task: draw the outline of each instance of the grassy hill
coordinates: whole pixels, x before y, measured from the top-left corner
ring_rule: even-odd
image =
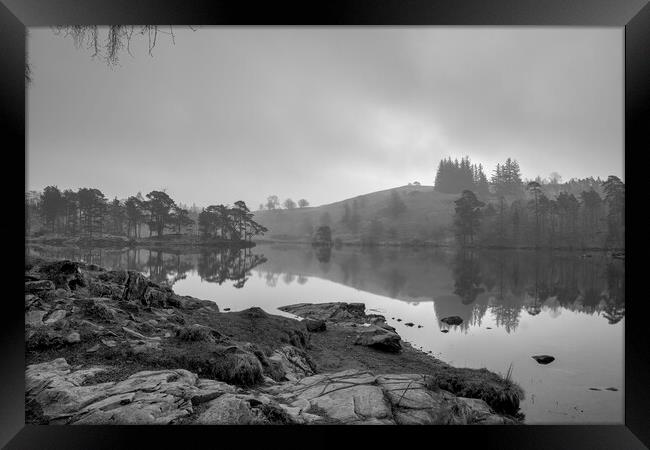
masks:
[[[435,192],[433,186],[424,186],[410,185],[372,193],[321,206],[290,210],[256,211],[254,219],[270,230],[264,237],[273,240],[308,240],[314,229],[321,225],[330,225],[333,238],[339,238],[346,242],[359,241],[363,235],[369,231],[373,219],[377,219],[381,224],[382,234],[381,239],[385,241],[408,241],[413,239],[439,241],[448,236],[454,213],[454,202],[458,195]],[[390,209],[393,191],[398,195],[405,208],[398,214],[394,214]],[[344,222],[346,204],[349,210],[350,218],[355,212],[358,219],[355,226],[352,221]]]

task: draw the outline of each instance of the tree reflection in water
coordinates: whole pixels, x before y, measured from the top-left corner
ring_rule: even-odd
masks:
[[[143,273],[157,283],[172,286],[178,281],[186,278],[189,272],[196,270],[202,280],[220,285],[227,281],[233,281],[236,288],[243,288],[252,269],[267,261],[263,255],[255,254],[249,249],[243,249],[227,247],[205,250],[199,253],[184,253],[167,250],[135,249],[123,249],[117,250],[97,249],[61,248],[49,247],[45,249],[30,249],[30,254],[34,256],[81,261],[90,264],[94,264],[111,269],[124,269],[133,270]]]
[[[267,258],[250,249],[221,249],[188,254],[144,249],[82,249],[29,247],[30,255],[79,260],[109,268],[137,270],[152,278],[156,282],[172,285],[195,270],[203,281],[220,284],[231,280],[238,289],[245,285],[251,271],[260,264],[266,263],[258,275],[267,286],[275,287],[280,279],[287,285],[296,286],[305,284],[309,277],[319,277],[363,291],[409,302],[431,300],[438,319],[455,314],[463,318],[461,329],[479,325],[487,313],[492,314],[497,326],[511,332],[517,328],[522,314],[534,316],[546,311],[554,318],[564,309],[602,317],[611,324],[619,323],[625,317],[625,295],[624,262],[598,253],[584,258],[577,252],[470,250],[452,252],[425,250],[417,251],[374,248],[366,250],[350,248],[332,251],[330,247],[315,249],[310,247],[264,248]]]
[[[239,288],[243,287],[252,268],[266,261],[265,257],[261,255],[253,254],[249,248],[242,249],[226,247],[227,248],[221,248],[217,251],[202,251],[199,256],[197,269],[202,281],[212,282],[220,285],[226,281],[235,281],[234,287]]]
[[[461,250],[456,254],[453,267],[455,286],[454,294],[458,295],[462,300],[462,304],[470,304],[475,301],[479,293],[486,291],[481,285],[482,284],[478,257],[475,251],[469,250]]]
[[[577,257],[572,253],[556,254],[548,252],[458,251],[454,258],[453,272],[455,292],[463,304],[472,304],[473,308],[468,323],[478,325],[488,308],[493,313],[498,327],[504,327],[508,332],[516,330],[522,311],[534,316],[545,310],[558,313],[561,309],[602,316],[611,324],[618,323],[625,315],[624,268],[623,262],[602,257],[597,260]]]

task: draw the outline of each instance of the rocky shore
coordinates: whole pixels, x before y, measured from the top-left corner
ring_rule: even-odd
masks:
[[[303,320],[275,316],[255,307],[237,312],[221,312],[214,301],[181,296],[134,271],[109,271],[97,266],[69,261],[30,260],[25,266],[26,422],[48,424],[515,424],[521,421],[518,411],[523,392],[511,381],[486,370],[454,368],[409,346],[385,321],[383,316],[365,313],[365,305],[358,303],[297,304],[280,308]]]

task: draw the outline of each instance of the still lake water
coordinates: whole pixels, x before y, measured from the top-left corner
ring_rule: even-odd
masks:
[[[624,263],[594,252],[588,258],[577,252],[545,252],[504,250],[459,252],[425,249],[420,250],[379,248],[368,251],[352,248],[314,250],[310,246],[264,245],[236,252],[169,253],[142,249],[130,250],[49,248],[29,247],[29,254],[80,260],[113,269],[136,269],[156,281],[170,283],[176,293],[215,301],[221,309],[230,308],[234,312],[256,305],[271,313],[292,317],[276,308],[285,305],[302,302],[364,302],[368,311],[383,314],[405,341],[457,367],[485,368],[504,374],[512,363],[513,377],[525,391],[526,397],[521,406],[528,424],[623,424],[624,388]],[[452,314],[463,317],[461,326],[447,326],[439,320]],[[531,355],[550,354],[557,359],[549,365],[539,365]],[[414,327],[404,325],[413,321]]]

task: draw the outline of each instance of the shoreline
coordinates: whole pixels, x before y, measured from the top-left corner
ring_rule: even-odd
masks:
[[[152,399],[127,403],[109,413],[102,409],[108,398],[86,398],[103,384],[119,395],[137,379],[161,372],[187,380],[183,389],[194,394],[180,397],[194,406],[173,409],[168,423],[267,423],[273,417],[282,417],[283,423],[519,423],[518,408],[523,391],[511,381],[484,369],[458,369],[409,346],[379,315],[366,314],[364,304],[333,303],[309,305],[289,305],[282,309],[303,317],[302,321],[269,314],[258,307],[236,312],[221,312],[215,302],[175,294],[171,288],[160,286],[135,271],[111,271],[82,263],[34,259],[25,266],[26,297],[25,301],[28,380],[29,423],[88,423],[88,416],[99,423],[108,423],[107,414],[119,423],[130,423],[137,402],[139,408]],[[326,386],[339,379],[348,395],[311,396],[304,393],[306,386]],[[367,416],[349,410],[348,398],[372,393]],[[402,395],[410,399],[407,406],[392,398],[388,387],[395,383],[402,388]],[[54,398],[82,396],[84,402],[65,404],[65,418]],[[52,379],[51,387],[44,389],[37,382],[45,373]],[[70,386],[70,374],[84,379],[79,387]],[[160,423],[154,416],[144,423]],[[246,410],[245,418],[234,412]],[[353,387],[345,383],[355,379]]]
[[[306,240],[289,240],[257,239],[250,242],[234,241],[201,241],[194,238],[181,239],[165,238],[125,239],[113,237],[98,238],[93,240],[70,237],[43,237],[25,236],[26,245],[40,244],[52,246],[78,248],[121,248],[140,248],[156,250],[211,249],[244,249],[255,248],[258,244],[265,245],[286,245],[313,246],[313,242]],[[625,247],[562,247],[506,246],[490,245],[460,246],[452,244],[440,244],[423,241],[416,244],[408,242],[383,242],[371,245],[348,241],[335,245],[319,245],[322,247],[336,249],[347,247],[372,250],[376,248],[435,249],[476,251],[489,250],[534,251],[552,252],[554,251],[611,253],[624,257]]]

